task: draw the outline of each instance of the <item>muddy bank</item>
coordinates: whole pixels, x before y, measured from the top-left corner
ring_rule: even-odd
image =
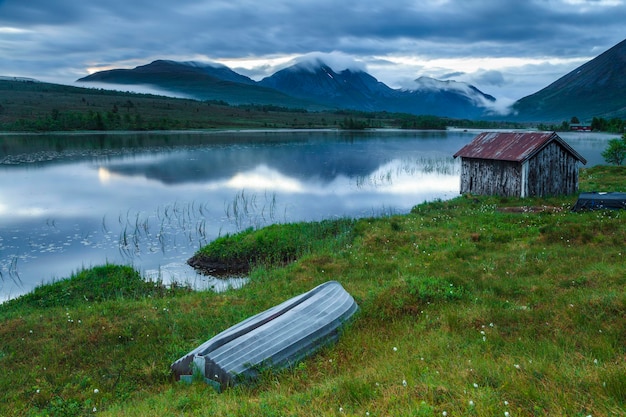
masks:
[[[250,269],[250,263],[248,262],[230,260],[228,261],[213,259],[201,254],[197,254],[187,260],[187,264],[194,268],[196,270],[204,274],[220,277],[226,277],[248,273]]]

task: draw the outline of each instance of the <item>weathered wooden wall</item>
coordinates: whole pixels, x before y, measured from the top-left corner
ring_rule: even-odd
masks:
[[[578,192],[578,162],[575,157],[556,142],[552,142],[532,158],[528,162],[528,179],[526,187],[527,192],[526,196],[539,196],[562,195],[572,194]]]
[[[462,158],[461,175],[461,183],[460,192],[482,195],[517,196],[521,195],[522,178],[521,177],[521,164],[514,162],[491,160]]]
[[[575,157],[556,142],[552,142],[530,159],[523,164],[516,162],[482,159],[462,158],[460,192],[482,195],[515,196],[519,197],[560,195],[577,193],[578,187],[578,161]]]

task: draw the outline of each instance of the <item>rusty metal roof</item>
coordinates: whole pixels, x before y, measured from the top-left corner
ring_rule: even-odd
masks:
[[[523,162],[532,157],[551,142],[556,141],[576,158],[585,165],[587,161],[568,144],[554,132],[483,132],[474,138],[470,143],[466,145],[453,155],[455,158],[459,156],[464,158],[485,159],[519,162]]]

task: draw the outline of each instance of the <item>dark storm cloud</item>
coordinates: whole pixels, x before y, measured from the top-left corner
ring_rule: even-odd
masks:
[[[262,2],[254,0],[72,0],[0,0],[0,53],[4,58],[0,63],[0,74],[31,76],[41,78],[65,75],[70,79],[86,74],[88,67],[143,64],[158,58],[187,59],[218,59],[275,56],[335,51],[372,61],[394,56],[415,56],[423,59],[485,57],[557,57],[561,59],[595,56],[625,38],[626,8],[621,0],[509,0],[401,0],[386,2],[366,0],[338,2],[334,0],[269,0]],[[485,68],[481,75],[486,83],[500,82]],[[451,67],[446,73],[466,70]]]

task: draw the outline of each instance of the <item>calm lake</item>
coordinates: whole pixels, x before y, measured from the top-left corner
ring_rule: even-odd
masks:
[[[479,131],[415,131],[383,130],[363,132],[329,131],[186,132],[37,135],[0,135],[0,302],[23,294],[41,283],[68,277],[82,268],[109,263],[131,264],[147,277],[186,282],[199,287],[213,287],[218,290],[225,285],[240,285],[244,278],[225,281],[198,275],[185,262],[201,246],[221,235],[273,223],[315,220],[346,216],[357,217],[405,213],[420,202],[457,197],[459,190],[460,163],[451,156],[475,136]],[[600,155],[613,135],[589,133],[562,133],[561,137],[588,160],[588,167],[604,162]]]

